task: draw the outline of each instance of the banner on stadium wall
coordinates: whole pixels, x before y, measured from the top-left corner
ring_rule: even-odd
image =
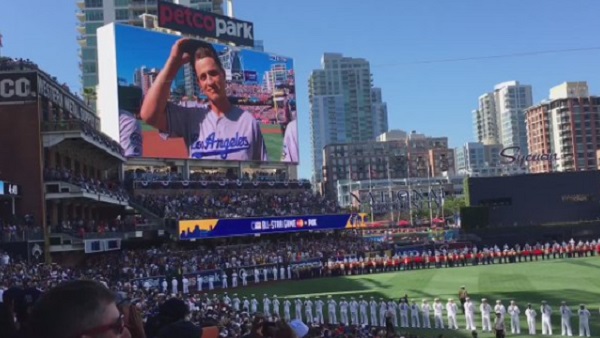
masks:
[[[121,249],[121,238],[111,238],[109,239],[98,239],[84,240],[84,251],[87,255],[87,253],[94,253],[106,251],[113,251]]]
[[[179,232],[181,240],[191,240],[207,238],[269,234],[303,231],[335,230],[360,227],[357,223],[355,214],[340,214],[338,215],[314,215],[290,217],[243,218],[225,219],[185,220],[179,222]]]
[[[144,278],[139,278],[131,279],[130,282],[133,285],[138,285],[138,286],[141,290],[147,281],[149,285],[151,289],[157,289],[162,290],[162,281],[166,279],[166,276],[162,275],[158,275],[160,276],[156,276]],[[168,288],[170,288],[170,283],[168,280]]]
[[[189,280],[189,288],[197,291],[197,285],[200,281],[202,284],[202,289],[204,290],[208,289],[209,285],[209,280],[212,275],[213,281],[213,288],[222,288],[222,276],[225,270],[219,269],[215,269],[211,270],[206,270],[200,271],[196,273],[189,273],[182,275]],[[229,273],[227,278],[230,278]]]
[[[316,258],[318,259],[303,260],[305,261],[291,263],[289,264],[292,270],[300,268],[312,268],[319,267],[323,265],[321,259]]]

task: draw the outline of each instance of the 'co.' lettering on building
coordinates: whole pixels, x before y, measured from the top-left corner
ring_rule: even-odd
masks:
[[[159,26],[164,28],[171,29],[184,33],[202,37],[212,38],[245,46],[254,46],[254,33],[253,24],[250,22],[229,18],[229,17],[173,4],[168,2],[159,1],[158,6],[158,16]]]

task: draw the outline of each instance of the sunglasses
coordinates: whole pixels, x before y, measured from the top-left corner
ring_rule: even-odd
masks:
[[[124,315],[120,313],[120,315],[113,323],[105,325],[92,328],[88,330],[82,332],[75,336],[76,337],[85,336],[83,335],[93,336],[102,334],[111,330],[117,335],[121,335],[123,333],[125,326]]]

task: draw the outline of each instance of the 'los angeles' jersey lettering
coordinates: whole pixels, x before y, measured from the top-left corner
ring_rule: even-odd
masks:
[[[237,131],[234,136],[230,138],[217,138],[215,132],[213,132],[204,139],[199,139],[190,146],[190,158],[201,159],[210,156],[219,156],[221,159],[226,160],[229,154],[235,153],[249,149],[252,145],[246,136],[240,136]]]

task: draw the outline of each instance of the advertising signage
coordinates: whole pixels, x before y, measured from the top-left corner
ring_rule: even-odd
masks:
[[[20,188],[17,184],[13,184],[5,181],[0,181],[0,197],[1,195],[12,196],[19,196],[20,194]]]
[[[101,102],[117,102],[117,104],[102,109],[106,125],[119,127],[107,133],[119,140],[126,158],[188,159],[221,161],[282,162],[298,165],[299,159],[295,81],[292,59],[267,53],[195,40],[178,40],[182,37],[130,26],[114,24],[114,32],[106,36],[112,38],[116,54],[116,63],[106,61],[115,56],[102,54],[104,39],[99,38],[100,92],[107,94],[109,98],[102,97]],[[160,96],[147,95],[157,86],[165,86],[155,81],[163,70],[170,65],[172,47],[182,42],[180,48],[188,55],[202,55],[189,62],[179,63],[167,85],[167,90],[160,91]],[[198,75],[204,62],[209,62],[219,69],[216,79],[223,82],[216,91],[202,80]],[[232,105],[229,111],[218,114],[212,111],[210,102],[222,96]],[[152,110],[154,119],[140,113],[144,107],[153,106],[158,102],[166,102],[165,108]],[[104,62],[111,64],[113,68],[103,67]]]
[[[282,217],[250,218],[220,219],[190,220],[185,220],[179,221],[179,235],[181,240],[191,240],[209,238],[256,235],[306,231],[339,230],[350,228],[357,228],[361,227],[359,214],[340,214],[338,215],[310,215],[304,216]]]
[[[0,74],[0,105],[5,104],[12,104],[26,102],[36,101],[38,88],[37,81],[37,73],[32,72],[28,73],[20,72],[14,73],[4,73]]]
[[[204,38],[213,38],[223,42],[230,42],[240,46],[254,46],[254,30],[253,23],[234,19],[229,17],[174,4],[169,2],[158,1],[158,16],[159,26],[161,27]]]

